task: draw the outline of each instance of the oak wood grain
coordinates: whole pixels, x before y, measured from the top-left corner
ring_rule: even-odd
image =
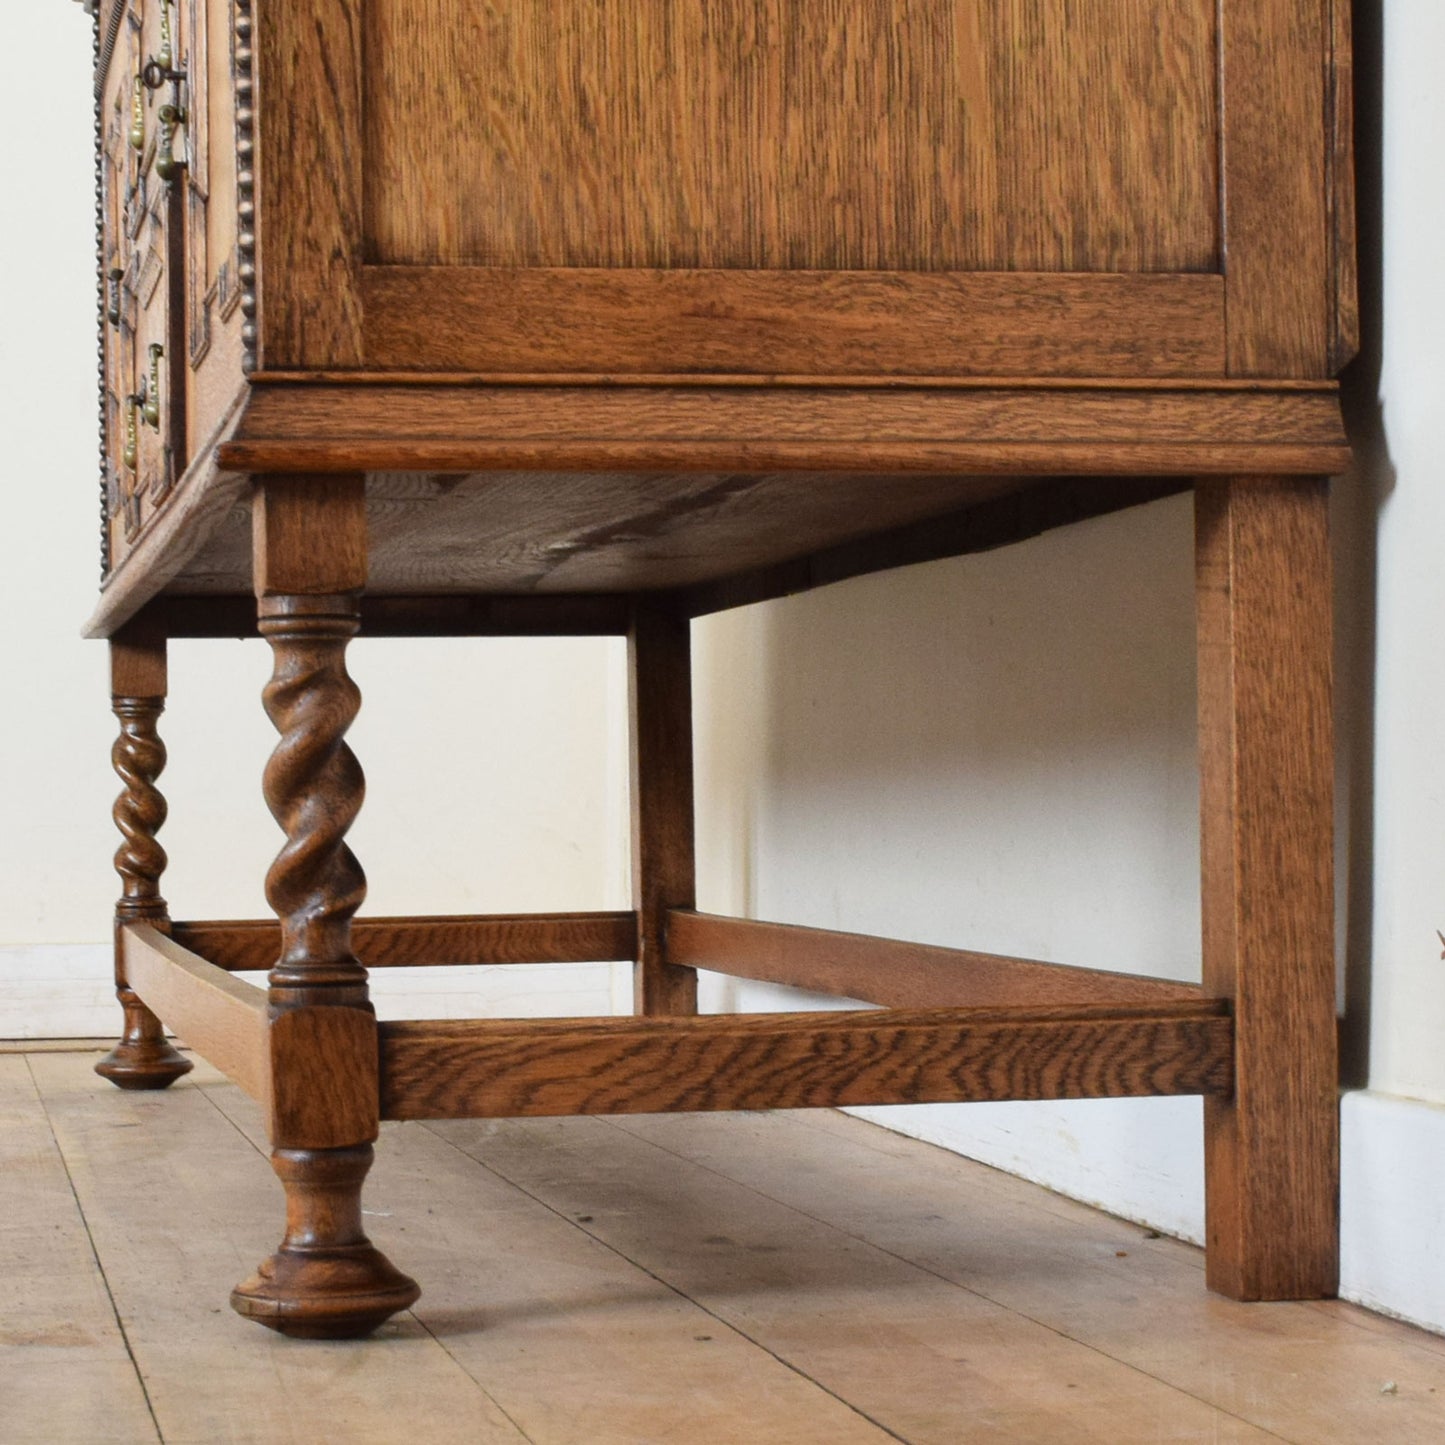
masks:
[[[223,1440],[239,1418],[261,1439],[385,1438],[405,1398],[410,1432],[430,1445],[521,1445],[523,1435],[557,1445],[584,1418],[590,1445],[627,1445],[688,1430],[695,1440],[826,1440],[829,1445],[883,1445],[889,1437],[1052,1442],[1081,1427],[1110,1442],[1169,1434],[1214,1445],[1268,1445],[1282,1437],[1323,1445],[1436,1438],[1445,1428],[1445,1341],[1342,1301],[1259,1309],[1226,1303],[1201,1290],[1202,1252],[950,1153],[841,1113],[681,1114],[614,1119],[459,1121],[385,1130],[376,1155],[385,1195],[365,1225],[418,1260],[446,1261],[416,1312],[374,1349],[247,1348],[227,1313],[213,1313],[215,1283],[255,1242],[273,1184],[252,1146],[266,1147],[257,1109],[209,1069],[164,1104],[120,1095],[98,1108],[85,1054],[46,1052],[8,1061],[32,1068],[45,1094],[0,1126],[1,1264],[12,1310],[27,1325],[7,1344],[7,1428],[27,1440],[27,1424],[65,1439],[105,1438],[147,1438],[146,1394],[166,1440]],[[119,1313],[147,1394],[90,1373],[77,1325],[125,1361],[113,1314]],[[966,1391],[923,1338],[969,1344]],[[457,1241],[487,1241],[477,1259]]]
[[[640,600],[634,604],[628,643],[632,888],[636,919],[634,1010],[639,1015],[695,1015],[697,1007],[697,972],[669,955],[665,943],[666,918],[670,909],[694,907],[696,895],[690,620],[683,613],[658,603]]]
[[[260,295],[259,360],[263,366],[345,366],[359,364],[363,356],[359,275],[362,221],[361,0],[287,0],[256,6],[254,23],[256,260]]]
[[[367,576],[367,528],[364,504],[365,480],[360,475],[258,477],[252,509],[252,560],[257,598],[348,594],[361,591]]]
[[[370,1008],[336,1005],[324,1000],[321,1004],[269,1009],[267,1037],[271,1063],[267,1121],[269,1136],[275,1149],[327,1152],[369,1143],[377,1137],[378,1063],[376,1021]]]
[[[1326,205],[1326,80],[1329,50],[1327,0],[1268,0],[1267,4],[1225,0],[1220,9],[1221,68],[1225,122],[1223,133],[1223,190],[1228,369],[1230,376],[1287,375],[1312,378],[1329,374],[1329,318],[1335,303],[1327,271],[1330,251]]]
[[[117,632],[109,641],[109,654],[111,697],[154,700],[163,705],[168,692],[168,665],[167,634],[155,619],[140,619]]]
[[[1002,491],[1000,473],[1026,478],[1115,471],[1158,479],[1250,467],[1257,472],[1342,469],[1349,457],[1334,384],[1194,386],[824,387],[383,385],[351,388],[335,383],[256,385],[244,414],[244,450],[222,450],[230,466],[394,464],[398,459],[464,473],[476,467],[606,467],[614,482],[564,483],[579,509],[523,475],[492,474],[466,482],[375,472],[367,487],[375,499],[373,587],[395,593],[435,593],[439,587],[531,591],[549,573],[567,589],[675,587],[800,557],[853,536],[952,511]],[[102,599],[89,630],[105,633],[181,573],[173,588],[213,594],[249,590],[250,544],[244,517],[227,504],[184,528],[146,535],[144,565],[122,564]],[[683,540],[693,524],[661,473],[705,472],[710,465],[764,475],[781,466],[810,474],[791,501],[781,478],[768,484],[773,521],[765,535],[733,512],[743,531]],[[955,478],[931,503],[900,514],[873,485],[815,509],[820,468],[831,464],[855,476],[859,468]],[[678,538],[692,570],[615,565],[628,534],[657,538],[650,511]],[[499,548],[458,547],[455,538],[474,526],[510,540]],[[797,504],[796,537],[778,551],[772,527]],[[727,503],[733,484],[719,491],[703,485],[704,513]],[[631,478],[617,468],[658,468]]]
[[[625,636],[630,622],[630,602],[625,596],[602,594],[519,596],[436,595],[382,596],[363,594],[360,607],[362,635],[379,637],[568,636]],[[180,594],[152,600],[137,615],[138,620],[154,615],[169,637],[246,639],[255,632],[255,608],[253,600],[241,596]]]
[[[367,266],[361,271],[366,365],[377,368],[489,371],[785,372],[1013,376],[1211,376],[1225,373],[1224,284],[1214,275],[722,270]]]
[[[713,387],[765,389],[842,388],[936,389],[963,391],[1027,386],[1031,390],[1069,390],[1203,392],[1263,392],[1334,393],[1339,385],[1332,379],[1197,377],[1005,377],[911,374],[906,377],[860,374],[843,377],[827,373],[719,372],[662,373],[438,371],[361,368],[346,370],[317,368],[305,370],[277,368],[253,372],[248,383],[264,388],[297,384],[318,385],[473,388],[486,386],[671,387]]]
[[[1100,478],[1055,479],[1033,483],[995,497],[983,497],[970,506],[807,553],[800,557],[684,588],[678,604],[693,617],[797,593],[877,571],[990,550],[1032,538],[1050,530],[1170,496],[1192,488],[1190,479]]]
[[[263,773],[263,791],[269,808],[286,837],[266,877],[266,898],[279,920],[282,947],[267,979],[274,1011],[325,1004],[362,1009],[367,1007],[366,972],[352,951],[350,925],[366,891],[364,871],[344,840],[364,798],[364,776],[345,736],[360,707],[360,693],[345,668],[345,648],[358,628],[354,593],[297,594],[262,596],[259,625],[273,652],[273,673],[263,692],[265,710],[280,736]],[[365,557],[350,556],[353,537],[341,526],[332,556],[318,558],[320,572],[333,579],[347,576],[348,556],[359,578]],[[272,558],[283,561],[294,544],[298,566],[304,550],[300,542],[287,541]],[[305,528],[318,551],[324,551],[323,533]],[[257,567],[257,590],[265,589],[269,573]]]
[[[481,965],[625,961],[635,958],[637,927],[634,912],[585,912],[581,913],[435,917],[362,918],[352,921],[352,940],[357,953],[368,968],[452,965]],[[171,926],[174,939],[222,969],[237,971],[269,969],[280,949],[280,926],[275,920],[177,922]]]
[[[1332,836],[1331,597],[1326,485],[1310,479],[1243,479],[1202,483],[1197,494],[1198,607],[1204,978],[1206,990],[1233,1002],[1236,1032],[1236,1088],[1232,1100],[1211,1100],[1206,1108],[1208,1280],[1214,1289],[1244,1300],[1331,1296],[1337,1283],[1338,1134]]]
[[[157,835],[167,816],[167,802],[157,783],[168,756],[157,725],[168,693],[168,661],[166,635],[149,619],[140,619],[118,632],[109,645],[113,711],[120,725],[110,758],[123,787],[112,808],[112,818],[123,839],[113,859],[123,887],[114,914],[114,976],[123,1018],[120,1040],[94,1067],[100,1076],[125,1089],[152,1090],[165,1088],[190,1071],[192,1065],[167,1041],[161,1020],[144,1004],[127,980],[120,931],[128,923],[143,922],[164,933],[169,927],[168,907],[159,887],[168,857]]]
[[[415,1299],[415,1286],[365,1242],[359,1200],[377,1124],[379,1040],[351,925],[365,882],[344,842],[363,784],[343,737],[358,703],[343,663],[365,585],[380,591],[378,626],[422,630],[618,631],[621,599],[633,657],[638,892],[635,919],[376,921],[375,945],[394,961],[598,950],[640,956],[642,1020],[395,1026],[385,1035],[387,1097],[406,1110],[534,1113],[1205,1091],[1208,1103],[1211,1281],[1239,1296],[1319,1293],[1333,1286],[1335,1133],[1328,955],[1328,592],[1321,487],[1276,479],[1337,471],[1348,458],[1334,390],[1300,386],[1342,365],[1355,340],[1347,0],[1188,0],[1158,8],[1095,0],[722,0],[703,8],[644,0],[618,8],[421,0],[196,0],[176,22],[191,62],[190,174],[168,194],[155,177],[156,129],[128,148],[125,105],[167,10],[148,4],[100,34],[101,264],[120,273],[118,319],[101,348],[115,569],[93,627],[119,639],[123,734],[126,908],[161,936],[156,655],[167,626],[232,626],[224,599],[254,586],[277,661],[267,707],[282,734],[265,789],[288,838],[269,880],[278,925],[207,925],[190,936],[238,959],[272,955],[262,1068],[288,1215],[286,1240],[234,1297],[241,1312],[296,1334],[356,1335]],[[957,956],[693,915],[686,614],[985,545],[1167,491],[1199,478],[1206,991],[994,959]],[[694,954],[810,986],[888,991],[887,1002],[1059,997],[1063,988],[1096,989],[1101,1004],[720,1020],[688,1017]],[[220,971],[125,937],[151,979],[221,1031],[238,1006]],[[151,341],[165,343],[164,416],[125,463],[123,417]],[[211,598],[170,614],[160,593]],[[249,513],[240,473],[260,479]],[[661,931],[678,914],[674,958]]]
[[[1073,382],[918,386],[911,378],[890,384],[764,387],[707,384],[554,385],[257,384],[238,428],[221,449],[222,458],[256,457],[258,443],[286,444],[289,454],[331,442],[340,450],[372,443],[377,467],[396,469],[381,447],[400,453],[425,446],[472,446],[472,460],[452,469],[507,465],[510,455],[544,455],[547,444],[592,445],[600,458],[607,444],[689,444],[669,454],[673,464],[687,470],[708,470],[709,443],[730,447],[733,458],[765,454],[772,443],[795,443],[814,447],[824,457],[851,447],[849,470],[869,467],[875,450],[918,444],[923,468],[929,444],[953,444],[956,457],[987,458],[989,445],[1036,443],[1066,456],[1069,444],[1124,451],[1132,444],[1293,450],[1328,449],[1340,466],[1349,458],[1336,388],[1177,384],[1115,386],[1096,378]],[[804,470],[820,465],[800,458]]]
[[[286,1192],[286,1231],[280,1244],[230,1295],[238,1314],[282,1333],[305,1338],[359,1338],[417,1300],[418,1286],[369,1243],[361,1224],[361,1192],[378,1129],[377,1034],[364,968],[353,952],[350,922],[365,895],[365,875],[344,838],[361,805],[365,779],[344,737],[359,708],[360,694],[345,668],[345,648],[359,626],[358,597],[367,577],[367,537],[362,477],[259,478],[253,505],[254,575],[259,629],[272,649],[274,667],[262,697],[279,737],[262,779],[266,802],[287,838],[266,876],[266,897],[279,922],[279,952],[268,975],[267,1016],[273,1085],[268,1116],[272,1165]]]
[[[1218,255],[1215,24],[1213,0],[1179,0],[1161,11],[1104,0],[923,0],[891,7],[851,0],[718,0],[704,8],[641,0],[622,7],[563,7],[537,0],[480,8],[437,0],[373,0],[365,6],[366,239],[370,259],[431,264],[479,263],[533,267],[1192,271],[1212,269]]]
[[[885,939],[829,930],[772,923],[673,909],[666,914],[666,947],[669,960],[734,976],[776,983],[900,1009],[1051,1006],[1104,1003],[1128,1006],[1166,1001],[1200,1004],[1206,998],[1199,986],[1169,980]]]
[[[151,678],[142,680],[137,649],[131,649],[126,663],[116,671],[129,674],[132,681],[146,680],[163,691],[139,695],[113,694],[112,706],[121,727],[111,753],[113,767],[123,785],[111,814],[122,839],[113,859],[122,883],[122,895],[116,905],[116,918],[119,923],[142,920],[164,927],[168,920],[167,905],[160,891],[160,880],[169,859],[157,835],[167,816],[167,803],[157,784],[168,756],[159,734],[158,721],[164,707],[165,665],[163,642],[152,656]]]
[[[189,433],[192,447],[200,445],[216,426],[234,396],[245,366],[243,331],[250,319],[242,295],[254,281],[254,270],[242,254],[241,237],[254,237],[254,206],[249,204],[245,226],[240,219],[244,178],[254,176],[254,143],[246,128],[246,118],[255,113],[245,68],[252,35],[249,5],[232,6],[191,0],[172,7],[172,14],[179,20],[177,45],[184,57],[189,93],[185,258]]]
[[[434,595],[439,585],[459,596],[501,593],[494,610],[480,612],[483,631],[505,625],[509,613],[533,633],[548,624],[543,599],[614,597],[626,606],[626,593],[670,588],[789,558],[818,545],[863,535],[873,528],[934,515],[1008,490],[1008,479],[910,475],[691,473],[680,476],[663,472],[475,473],[461,475],[369,474],[367,508],[372,541],[369,588],[378,593]],[[245,517],[231,517],[216,532],[189,576],[172,587],[212,594],[235,589],[251,557]],[[588,629],[611,628],[614,614],[586,602],[581,616],[601,618]],[[485,536],[485,547],[463,540]]]
[[[234,978],[147,924],[131,923],[118,930],[126,976],[131,986],[155,1013],[189,1045],[264,1105],[270,1096],[271,1062],[267,1038],[266,994],[262,990]]]
[[[734,477],[570,476],[536,486],[523,474],[489,473],[458,481],[373,475],[369,488],[377,504],[373,585],[388,591],[431,591],[437,584],[531,591],[681,586],[802,557],[855,536],[960,509],[1011,490],[1006,482],[956,476],[1024,463],[1035,472],[1067,472],[1088,462],[1181,475],[1250,457],[1260,466],[1341,465],[1347,456],[1337,399],[1330,390],[1103,390],[1093,387],[1034,390],[879,388],[743,392],[720,387],[550,388],[395,387],[366,392],[365,407],[340,387],[259,386],[247,422],[262,457],[295,456],[299,445],[350,461],[394,455],[403,428],[415,459],[455,466],[486,456],[490,465],[538,465],[563,453],[580,465],[642,463],[675,468],[713,460],[754,473],[776,463],[882,464],[905,474],[956,474],[915,494],[856,477],[774,476],[751,484]],[[221,536],[186,586],[211,591],[232,587],[245,555],[228,562]],[[449,539],[476,528],[493,539],[487,551],[459,550]],[[1064,513],[1090,514],[1083,483],[1066,498]],[[978,529],[959,529],[964,551],[977,533],[1007,536],[984,515]],[[328,432],[338,451],[296,438]],[[1107,491],[1129,488],[1118,480],[1090,484]]]
[[[1330,311],[1328,372],[1337,375],[1357,353],[1360,343],[1355,171],[1353,146],[1355,118],[1352,19],[1352,0],[1330,0],[1330,53],[1326,84],[1326,110],[1328,138],[1326,185],[1329,224],[1327,269],[1332,289],[1333,304]]]
[[[274,473],[289,466],[309,473],[395,468],[417,474],[469,473],[483,468],[510,471],[689,473],[722,471],[752,474],[780,471],[852,472],[861,466],[870,471],[932,475],[1009,476],[1092,475],[1110,471],[1122,475],[1235,475],[1246,469],[1262,475],[1338,472],[1347,464],[1349,452],[1339,444],[1165,443],[1127,437],[1093,442],[1045,441],[976,444],[968,441],[842,443],[824,440],[816,442],[522,442],[232,442],[223,453],[229,466]]]
[[[236,395],[214,432],[198,446],[192,463],[173,488],[165,510],[132,543],[105,580],[105,586],[83,633],[93,639],[110,636],[174,576],[246,491],[250,481],[242,472],[227,472],[220,467],[217,448],[240,421],[244,395]]]
[[[877,1011],[679,1018],[389,1023],[381,1026],[383,1118],[408,1119],[809,1107],[936,1101],[1066,1098],[1228,1091],[1232,1074],[1231,1023],[1223,1004],[1195,1003],[1100,1008]]]
[[[290,1337],[306,1339],[357,1339],[371,1333],[391,1315],[414,1304],[419,1295],[418,1287],[371,1244],[364,1227],[360,1190],[373,1161],[370,1144],[329,1149],[275,1148],[270,1160],[287,1196],[286,1233],[278,1250],[231,1292],[231,1305],[239,1315]],[[324,1010],[339,1015],[347,1010]]]

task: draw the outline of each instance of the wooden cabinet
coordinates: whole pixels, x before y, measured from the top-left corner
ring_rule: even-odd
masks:
[[[1165,8],[1105,0],[917,0],[891,7],[851,0],[728,0],[698,8],[653,1],[581,10],[521,0],[484,9],[437,0],[202,0],[111,0],[99,17],[105,269],[120,269],[121,320],[107,346],[109,562],[117,566],[188,470],[259,471],[297,442],[376,475],[411,470],[407,556],[384,538],[372,575],[389,589],[434,591],[458,585],[426,558],[478,509],[473,487],[450,488],[443,506],[422,475],[485,468],[521,500],[496,502],[487,523],[533,539],[524,563],[464,579],[466,585],[571,589],[704,583],[988,498],[979,477],[1109,470],[1152,474],[1339,464],[1341,428],[1327,381],[1355,348],[1346,0],[1191,0]],[[744,469],[776,525],[773,543],[735,546],[735,529],[693,500],[686,529],[707,528],[709,566],[650,568],[625,554],[579,566],[596,514],[626,509],[635,535],[671,509],[653,474],[686,467],[706,499]],[[176,590],[246,590],[246,540],[235,522],[154,539]],[[822,524],[793,472],[954,474],[955,483],[859,484],[849,526]],[[613,493],[533,517],[534,475],[603,468],[618,478]],[[161,344],[165,421],[136,427],[138,462],[126,465],[128,417]],[[155,174],[162,105],[182,107],[172,183]],[[149,563],[115,593],[114,618],[159,575]],[[227,515],[197,474],[180,509]],[[155,83],[166,29],[180,84]],[[138,90],[143,148],[127,144]]]
[[[100,0],[96,23],[108,569],[91,633],[112,639],[122,778],[118,973],[127,1034],[101,1071],[128,1086],[159,1087],[183,1071],[157,1016],[264,1099],[295,1233],[234,1299],[241,1312],[294,1333],[357,1334],[410,1301],[416,1288],[364,1243],[357,1200],[379,1118],[1190,1092],[1206,1094],[1211,1284],[1241,1298],[1329,1293],[1335,1268],[1326,477],[1348,461],[1334,376],[1355,349],[1348,0],[727,0],[569,5],[517,0]],[[697,914],[693,889],[688,625],[690,617],[909,562],[979,550],[1192,486],[1198,492],[1205,980],[1193,987]],[[361,790],[343,735],[356,707],[343,650],[356,629],[387,634],[625,633],[633,698],[635,908],[622,914],[357,921],[362,873],[342,842]],[[173,923],[159,892],[159,717],[166,639],[260,630],[277,656],[266,705],[283,738],[264,790],[289,839],[267,882],[277,921]],[[635,962],[639,1016],[633,1020],[375,1024],[363,964],[599,960]],[[870,998],[884,1013],[721,1020],[694,1017],[697,966]],[[235,982],[228,970],[270,964],[269,993]]]

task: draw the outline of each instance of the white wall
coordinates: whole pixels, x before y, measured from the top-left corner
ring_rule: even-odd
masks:
[[[1189,503],[1178,498],[997,553],[859,581],[701,624],[697,636],[701,893],[705,907],[1187,978],[1198,969]],[[1445,1267],[1433,1246],[1445,1219],[1445,966],[1434,930],[1445,925],[1445,646],[1445,378],[1442,280],[1445,12],[1438,0],[1383,0],[1383,41],[1372,0],[1356,0],[1362,17],[1366,354],[1349,379],[1349,411],[1362,462],[1335,495],[1340,641],[1342,941],[1348,941],[1343,1192],[1345,1290],[1354,1297],[1445,1329]],[[0,885],[0,1035],[46,1031],[45,999],[65,993],[67,1031],[102,1032],[113,1018],[100,981],[89,1014],[60,982],[102,973],[113,876],[103,647],[76,640],[94,585],[93,317],[86,40],[84,21],[55,2],[26,10],[27,49],[49,63],[17,67],[3,90],[5,133],[28,141],[0,149],[0,190],[25,224],[2,228],[0,363],[9,424],[1,471],[8,525],[0,529],[0,665],[12,685],[0,734],[6,765]],[[616,644],[374,643],[357,646],[353,665],[368,698],[354,736],[373,785],[354,838],[372,879],[371,911],[619,906],[624,897],[621,674]],[[260,914],[259,879],[277,838],[255,785],[270,737],[256,699],[267,665],[260,644],[180,644],[174,650],[167,891],[182,914]],[[1182,1100],[877,1111],[897,1125],[1190,1238],[1201,1230],[1198,1103]],[[626,993],[621,969],[520,976],[413,979],[427,1011],[606,1009]],[[708,980],[709,1007],[780,1006],[778,992]]]
[[[698,624],[701,906],[772,919],[1186,979],[1200,976],[1191,498],[1181,496],[996,552],[879,575]],[[891,1108],[861,1112],[930,1139],[1197,1239],[1201,1182],[1197,1099]],[[718,984],[719,1006],[771,1007],[777,991]]]
[[[1436,929],[1445,927],[1445,525],[1445,269],[1442,265],[1445,206],[1445,7],[1436,0],[1392,0],[1385,6],[1383,326],[1379,395],[1383,436],[1373,442],[1364,480],[1379,501],[1376,704],[1374,948],[1370,995],[1370,1082],[1380,1089],[1445,1102],[1445,966]]]

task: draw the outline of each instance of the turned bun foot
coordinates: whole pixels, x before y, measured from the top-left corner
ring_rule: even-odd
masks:
[[[421,1293],[416,1283],[393,1266],[382,1253],[366,1242],[357,1245],[307,1250],[283,1247],[259,1266],[255,1274],[231,1292],[231,1305],[240,1315],[290,1337],[328,1339],[357,1338],[371,1333],[393,1314],[412,1305]]]
[[[166,1041],[143,1041],[135,1043],[123,1039],[118,1045],[94,1065],[95,1072],[118,1087],[129,1090],[157,1090],[165,1088],[193,1069],[193,1064]]]
[[[165,1088],[192,1069],[192,1062],[177,1051],[166,1039],[160,1021],[123,985],[119,992],[125,1018],[124,1030],[120,1041],[107,1055],[95,1064],[95,1072],[120,1088],[131,1090],[156,1090]]]
[[[360,1189],[373,1157],[371,1146],[331,1150],[276,1150],[271,1161],[287,1193],[287,1232],[280,1248],[231,1294],[231,1306],[243,1316],[293,1338],[351,1339],[369,1334],[393,1314],[414,1304],[421,1289],[368,1242],[361,1227]]]

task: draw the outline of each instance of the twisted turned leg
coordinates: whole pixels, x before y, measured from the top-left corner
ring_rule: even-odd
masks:
[[[264,484],[257,501],[259,626],[274,652],[274,674],[264,693],[265,709],[281,736],[264,776],[265,799],[287,838],[266,879],[267,899],[281,922],[281,954],[269,977],[273,1166],[287,1193],[286,1233],[279,1249],[231,1294],[236,1311],[291,1336],[339,1338],[363,1335],[418,1298],[419,1288],[370,1244],[362,1228],[360,1196],[378,1130],[377,1037],[364,968],[351,950],[351,919],[365,896],[364,872],[343,839],[361,805],[365,786],[361,770],[344,737],[359,708],[359,692],[345,670],[345,647],[358,628],[358,592],[280,593],[277,586],[339,577],[358,589],[364,578],[364,535],[359,478]],[[354,546],[336,563],[335,550],[350,535]]]
[[[157,726],[167,689],[165,637],[120,635],[111,643],[112,707],[121,727],[112,751],[112,763],[124,786],[113,807],[113,817],[123,839],[113,861],[122,881],[122,895],[116,905],[116,991],[123,1010],[123,1028],[120,1042],[94,1067],[101,1076],[125,1089],[161,1089],[189,1071],[193,1065],[166,1041],[161,1022],[126,983],[119,945],[119,930],[129,922],[143,922],[167,932],[171,921],[158,884],[168,859],[156,835],[166,818],[168,806],[156,783],[167,757]]]

